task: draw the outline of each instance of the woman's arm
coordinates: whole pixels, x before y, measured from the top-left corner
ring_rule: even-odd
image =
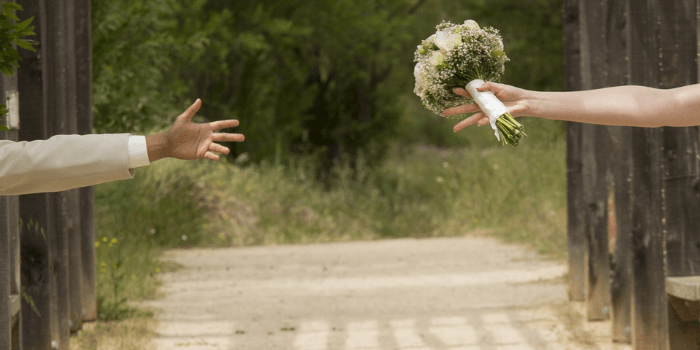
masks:
[[[503,84],[488,82],[477,90],[482,91],[491,91],[507,106],[510,113],[515,117],[527,115],[550,119],[571,121],[594,124],[648,127],[671,126],[685,126],[700,125],[700,85],[693,85],[667,90],[636,86],[620,86],[586,91],[566,92],[543,92],[526,90]],[[454,132],[458,131],[471,124],[486,125],[489,119],[473,103],[444,110],[443,116],[448,116],[464,113],[477,113],[455,125]],[[455,93],[469,98],[468,92],[463,89],[455,89]]]

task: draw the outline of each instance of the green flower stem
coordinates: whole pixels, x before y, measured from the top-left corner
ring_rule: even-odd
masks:
[[[504,145],[506,144],[510,144],[514,146],[518,145],[519,141],[523,136],[527,136],[524,131],[524,126],[515,120],[509,113],[505,113],[497,119],[496,124]]]

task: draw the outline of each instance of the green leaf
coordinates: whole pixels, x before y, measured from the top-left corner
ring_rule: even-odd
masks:
[[[18,4],[11,2],[6,2],[2,4],[2,6],[3,10],[8,11],[20,11],[22,10],[22,6]]]
[[[35,43],[20,39],[16,39],[15,42],[16,45],[22,48],[33,51],[37,51],[36,50],[33,45],[36,45],[36,43]]]
[[[28,27],[31,23],[34,18],[35,17],[32,17],[28,19],[24,21],[23,21],[15,26],[16,31],[21,31]]]

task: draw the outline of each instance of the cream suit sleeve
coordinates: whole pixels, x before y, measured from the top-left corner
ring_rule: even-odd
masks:
[[[133,178],[134,170],[129,168],[129,134],[101,134],[99,135],[57,135],[47,140],[26,142],[0,141],[0,195],[12,195],[45,192],[53,192],[99,184],[104,182]]]

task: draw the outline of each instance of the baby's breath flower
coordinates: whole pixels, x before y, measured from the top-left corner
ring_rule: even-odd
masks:
[[[416,79],[416,86],[414,91],[421,99],[425,107],[439,115],[446,108],[466,103],[469,100],[456,96],[453,92],[453,88],[458,87],[464,88],[466,84],[475,79],[497,81],[504,72],[506,63],[508,59],[502,48],[502,40],[497,30],[489,27],[481,28],[474,20],[468,20],[460,25],[444,21],[436,27],[437,32],[422,42],[418,47],[414,55],[416,64],[413,72]]]

